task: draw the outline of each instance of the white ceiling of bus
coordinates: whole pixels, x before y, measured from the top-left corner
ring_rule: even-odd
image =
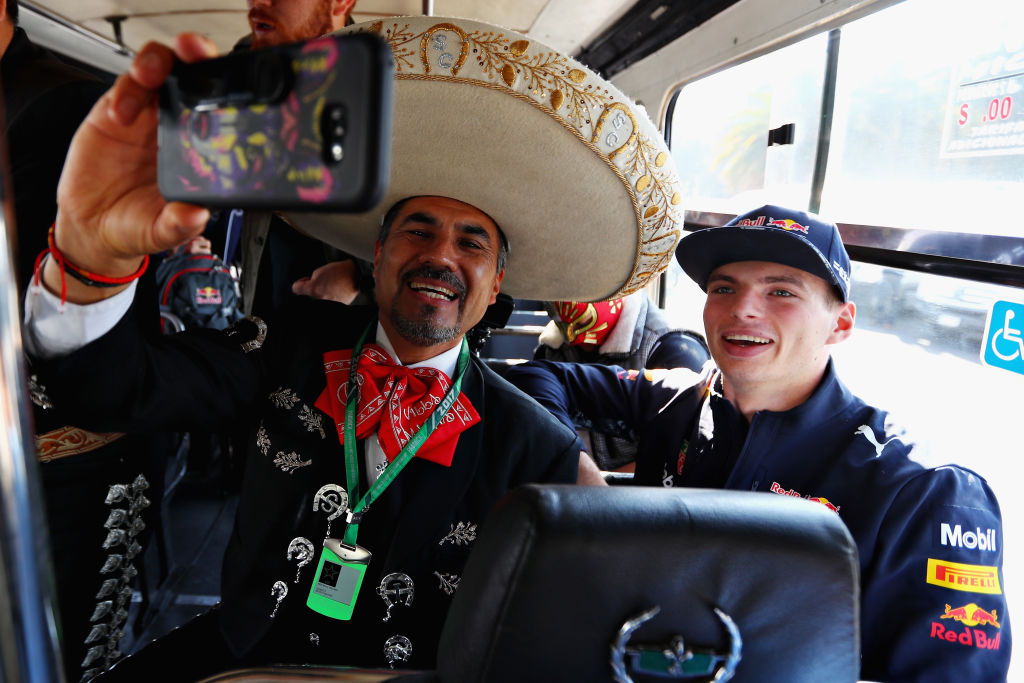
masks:
[[[573,54],[626,12],[634,0],[436,0],[432,2],[417,0],[357,0],[354,16],[355,21],[367,21],[394,16],[425,14],[480,19],[524,33],[561,51]],[[168,41],[179,32],[196,30],[212,38],[221,51],[227,51],[248,32],[246,0],[23,0],[22,5],[35,6],[53,13],[111,40],[116,39],[113,25],[106,17],[125,16],[122,26],[123,43],[134,51],[148,40]]]

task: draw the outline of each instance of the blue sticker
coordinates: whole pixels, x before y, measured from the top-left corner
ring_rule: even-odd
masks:
[[[981,355],[981,360],[984,364],[1024,375],[1024,304],[999,300],[994,303],[986,327],[985,341]]]

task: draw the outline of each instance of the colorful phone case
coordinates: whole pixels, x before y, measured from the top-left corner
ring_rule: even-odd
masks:
[[[389,172],[392,68],[390,49],[378,37],[366,33],[343,36],[327,36],[303,43],[246,52],[194,64],[177,64],[162,93],[159,131],[158,180],[161,193],[167,199],[217,207],[340,212],[370,210],[383,196]]]

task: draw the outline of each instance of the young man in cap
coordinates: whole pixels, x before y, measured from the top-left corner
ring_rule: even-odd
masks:
[[[534,362],[511,368],[507,378],[545,405],[568,426],[577,411],[591,418],[616,417],[626,422],[640,438],[635,482],[644,485],[725,488],[803,497],[827,506],[844,520],[858,545],[861,571],[862,677],[868,680],[1003,680],[1009,663],[1010,633],[1002,587],[1001,520],[997,501],[983,478],[957,465],[928,469],[911,459],[916,445],[891,425],[888,414],[854,397],[838,378],[827,348],[848,338],[854,329],[855,307],[849,297],[850,262],[836,226],[812,214],[767,205],[740,216],[726,226],[697,231],[681,239],[676,255],[685,272],[708,293],[703,318],[712,360],[700,375],[686,370],[635,372],[596,366]]]
[[[297,297],[274,319],[249,318],[223,333],[206,330],[148,339],[139,336],[131,322],[131,285],[147,255],[183,243],[202,230],[208,213],[197,206],[165,202],[156,191],[155,143],[157,93],[173,62],[170,49],[150,43],[93,111],[75,139],[61,186],[54,249],[26,303],[26,342],[37,379],[36,398],[90,426],[125,429],[168,424],[191,428],[214,427],[240,412],[255,416],[235,526],[224,560],[221,606],[107,672],[122,680],[151,680],[154,670],[168,680],[191,680],[229,668],[278,662],[432,668],[443,621],[478,531],[492,505],[520,483],[578,481],[589,464],[574,433],[468,353],[464,337],[500,291],[529,298],[593,298],[631,292],[664,267],[678,234],[677,181],[670,161],[648,169],[631,155],[670,158],[652,123],[614,87],[548,47],[497,27],[459,19],[408,17],[359,28],[388,36],[396,55],[415,44],[417,60],[398,60],[391,182],[379,209],[356,215],[288,214],[302,230],[374,263],[376,309]],[[562,255],[587,253],[575,221],[603,232],[620,247],[605,268],[591,268],[591,258],[562,262]],[[209,55],[199,36],[182,36],[176,56],[192,61]],[[533,76],[547,78],[547,91],[493,62],[535,64]],[[554,109],[581,86],[600,94]],[[578,192],[580,167],[600,205]],[[494,61],[450,59],[472,49]],[[552,149],[560,151],[539,174],[535,165]],[[564,235],[548,235],[550,220],[565,224]]]

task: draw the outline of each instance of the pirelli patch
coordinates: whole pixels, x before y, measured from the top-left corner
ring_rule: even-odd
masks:
[[[973,593],[1000,595],[1002,594],[998,573],[998,568],[994,566],[966,564],[928,558],[926,583],[949,589]]]

